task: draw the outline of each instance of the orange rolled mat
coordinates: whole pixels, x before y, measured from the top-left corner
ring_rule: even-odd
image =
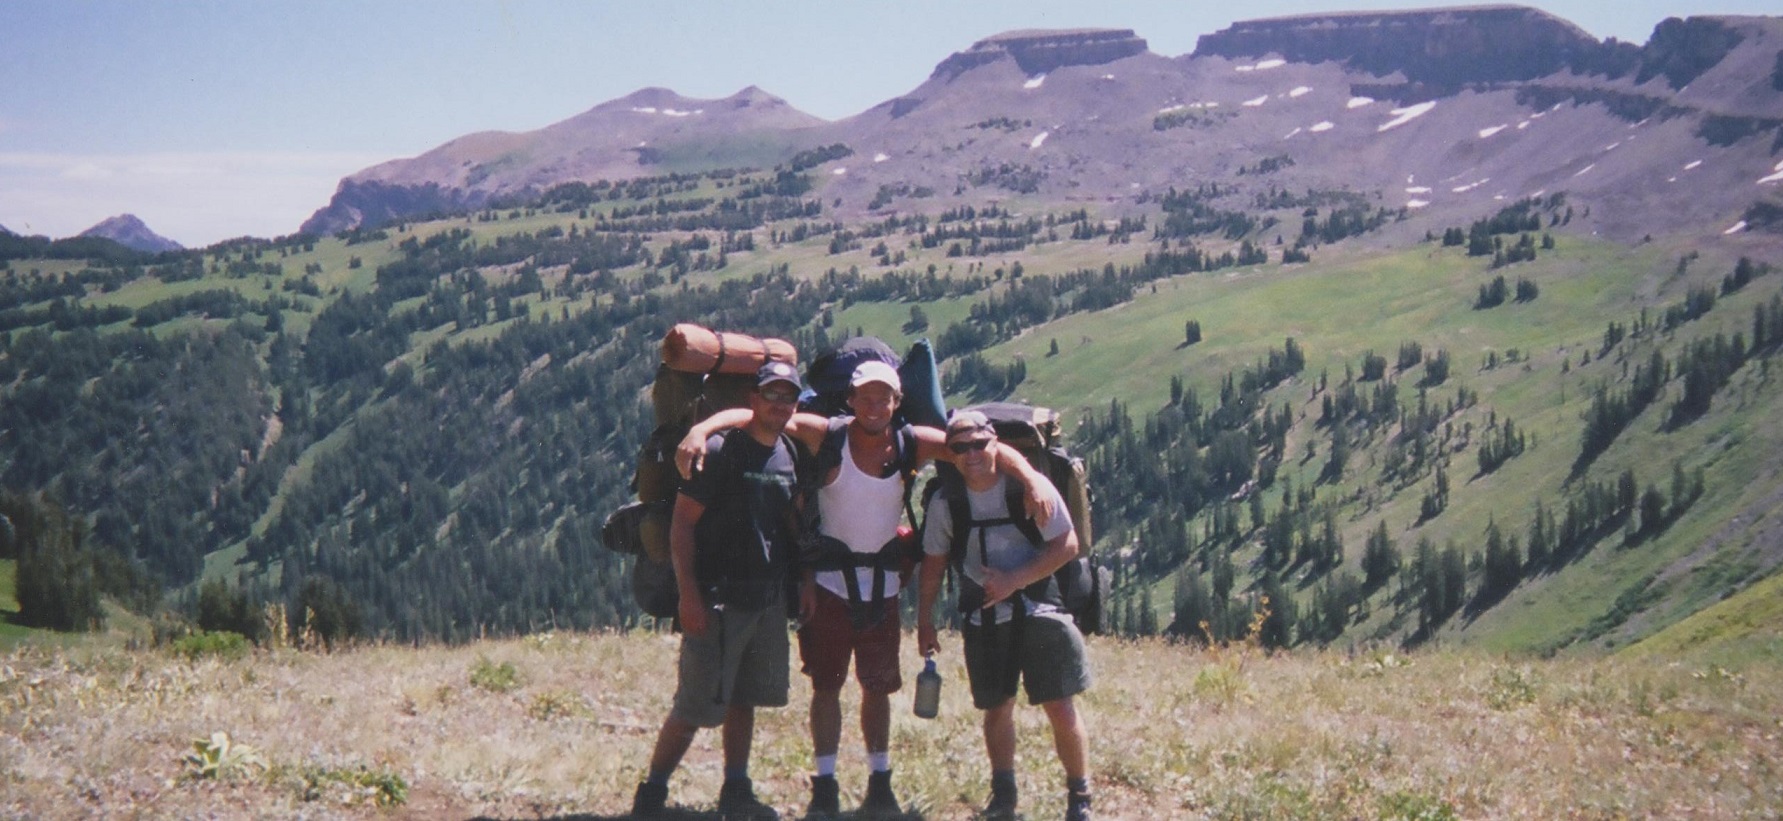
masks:
[[[690,322],[674,325],[662,341],[662,362],[671,369],[692,373],[754,374],[769,358],[797,365],[797,351],[790,342],[776,338],[760,339],[743,334],[713,331]]]

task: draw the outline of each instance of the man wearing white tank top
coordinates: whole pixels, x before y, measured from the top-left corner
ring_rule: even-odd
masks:
[[[898,659],[902,632],[897,597],[911,564],[890,570],[878,558],[901,553],[893,542],[914,537],[902,526],[908,478],[923,461],[957,459],[946,446],[944,432],[934,428],[891,424],[902,398],[899,374],[888,364],[871,360],[857,367],[850,380],[847,403],[854,415],[834,418],[799,412],[788,424],[785,431],[812,453],[822,453],[828,440],[831,458],[818,458],[824,470],[816,496],[819,535],[834,550],[845,546],[863,566],[805,571],[801,590],[799,643],[804,672],[813,682],[810,722],[816,767],[807,817],[831,817],[841,814],[836,768],[842,720],[840,695],[852,660],[862,693],[861,728],[870,767],[868,786],[858,812],[864,816],[896,814],[901,810],[891,785],[890,732],[890,696],[902,687]],[[677,451],[678,466],[685,477],[700,467],[707,438],[718,430],[747,424],[752,415],[746,408],[721,412],[694,426]],[[1051,513],[1049,494],[1034,489],[1051,487],[1013,447],[1000,445],[996,464],[1028,486],[1028,507],[1043,520]]]

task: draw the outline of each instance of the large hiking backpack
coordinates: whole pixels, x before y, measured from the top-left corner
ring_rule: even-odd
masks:
[[[1056,583],[1059,603],[1072,614],[1082,633],[1099,634],[1104,628],[1104,608],[1110,596],[1112,572],[1094,560],[1090,511],[1091,493],[1083,461],[1065,450],[1057,411],[1015,403],[988,403],[967,408],[985,414],[1001,442],[1018,449],[1034,468],[1047,475],[1059,491],[1070,514],[1079,544],[1079,554],[1032,590],[1035,596],[1047,594],[1041,589]],[[944,494],[952,524],[953,542],[949,550],[950,562],[957,570],[963,562],[967,538],[973,527],[995,525],[1003,521],[973,522],[965,496],[962,477],[948,465],[938,466],[938,478],[925,492],[925,498],[936,493]],[[1043,543],[1037,525],[1025,515],[1022,489],[1017,481],[1007,482],[1009,523],[1015,525],[1038,549]]]
[[[846,403],[847,389],[854,370],[861,364],[871,361],[882,362],[897,370],[903,387],[903,399],[895,421],[938,428],[945,426],[946,410],[932,346],[926,338],[917,340],[903,357],[899,357],[887,343],[875,336],[852,337],[813,359],[806,372],[806,380],[812,394],[803,404],[803,410],[832,418],[849,413]]]
[[[696,325],[678,324],[663,338],[662,357],[651,391],[657,425],[640,448],[632,486],[638,498],[609,515],[602,528],[602,543],[609,549],[636,557],[631,582],[634,599],[645,615],[670,619],[678,614],[678,591],[669,552],[669,531],[675,499],[683,483],[674,464],[675,448],[693,424],[719,410],[747,405],[749,393],[755,389],[755,371],[770,358],[797,364],[796,351],[785,340],[752,338],[741,334],[713,332]],[[706,367],[706,372],[692,371],[691,367]]]

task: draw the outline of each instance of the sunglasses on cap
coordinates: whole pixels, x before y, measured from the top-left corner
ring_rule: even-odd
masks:
[[[789,404],[794,403],[798,400],[800,392],[794,389],[766,387],[758,390],[758,394],[766,401],[778,404]]]
[[[962,455],[986,449],[994,440],[989,438],[953,442],[949,442],[946,447],[954,453]]]

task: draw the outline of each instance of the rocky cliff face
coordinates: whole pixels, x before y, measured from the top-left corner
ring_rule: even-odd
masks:
[[[1148,44],[1129,29],[1084,29],[1048,31],[1013,31],[981,40],[965,51],[955,53],[938,65],[932,77],[951,79],[968,70],[1000,60],[1011,59],[1028,76],[1037,76],[1067,66],[1104,64],[1145,52]]]
[[[1603,47],[1595,38],[1571,23],[1538,10],[1519,6],[1483,6],[1468,8],[1398,12],[1322,14],[1247,21],[1199,38],[1194,55],[1249,59],[1274,55],[1296,63],[1340,62],[1350,68],[1381,75],[1401,72],[1410,83],[1451,90],[1471,84],[1528,80],[1554,73],[1598,52]]]

